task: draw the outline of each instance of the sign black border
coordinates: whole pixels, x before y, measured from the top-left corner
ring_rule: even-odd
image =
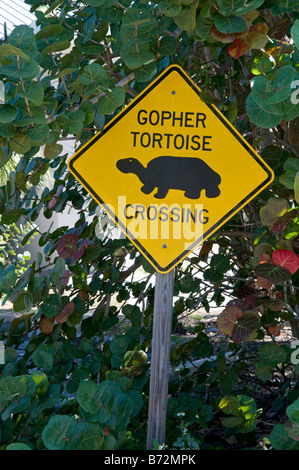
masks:
[[[157,261],[153,258],[136,238],[128,231],[126,227],[110,209],[106,205],[102,199],[90,186],[74,168],[74,164],[78,158],[82,155],[96,142],[100,139],[128,113],[135,106],[170,74],[175,71],[179,73],[180,75],[195,92],[200,98],[200,90],[194,83],[191,78],[187,76],[179,66],[171,65],[150,85],[135,98],[131,101],[129,105],[116,116],[103,130],[97,134],[80,150],[68,161],[68,168],[73,174],[84,186],[93,197],[105,210],[125,233],[127,237],[131,240],[142,254],[149,260],[156,270],[162,273],[167,273],[172,269],[191,252],[204,240],[207,238],[229,219],[257,194],[269,184],[273,179],[273,173],[263,161],[243,139],[234,127],[228,123],[219,110],[210,104],[206,104],[221,122],[264,170],[267,174],[267,178],[254,190],[250,193],[198,239],[186,250],[185,250],[177,257],[165,268],[161,267]]]

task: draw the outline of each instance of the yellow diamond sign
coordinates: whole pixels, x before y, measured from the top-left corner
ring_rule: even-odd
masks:
[[[174,65],[169,67],[107,124],[103,131],[98,133],[68,161],[69,170],[80,182],[97,202],[101,205],[138,249],[160,273],[168,272],[273,181],[273,172],[248,143],[215,106],[206,104],[200,98],[200,90],[179,66]]]

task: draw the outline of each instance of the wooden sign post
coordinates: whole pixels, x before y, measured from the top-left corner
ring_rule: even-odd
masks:
[[[147,450],[153,449],[153,439],[157,440],[160,445],[165,443],[167,402],[168,388],[170,345],[172,318],[173,290],[174,286],[174,269],[166,274],[156,273],[153,325],[153,332],[151,354],[150,389],[149,398],[148,424],[147,443]]]

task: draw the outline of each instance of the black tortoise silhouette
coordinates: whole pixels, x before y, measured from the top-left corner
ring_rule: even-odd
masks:
[[[198,158],[186,157],[159,156],[153,159],[148,164],[146,168],[135,158],[127,158],[118,160],[116,165],[119,170],[124,173],[134,173],[143,184],[141,191],[146,194],[150,194],[157,186],[158,190],[154,197],[158,199],[164,199],[171,188],[172,189],[185,191],[185,197],[191,199],[200,199],[201,191],[205,190],[206,197],[211,198],[215,198],[220,195],[220,191],[218,187],[221,181],[220,175],[213,170],[202,160]]]

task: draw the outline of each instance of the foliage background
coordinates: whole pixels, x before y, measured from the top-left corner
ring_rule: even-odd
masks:
[[[73,136],[78,148],[104,127],[113,116],[170,64],[179,64],[201,88],[203,101],[215,104],[259,152],[275,172],[275,179],[271,186],[233,218],[182,265],[176,269],[173,332],[178,332],[179,318],[203,307],[209,312],[211,302],[224,308],[217,324],[223,338],[215,344],[209,340],[203,321],[198,323],[190,340],[177,342],[171,353],[171,362],[181,370],[170,382],[167,443],[175,448],[253,448],[298,449],[298,371],[290,343],[278,341],[278,331],[291,324],[293,339],[298,338],[298,251],[299,153],[298,120],[299,4],[297,0],[271,2],[267,0],[192,0],[134,1],[88,0],[80,2],[66,0],[42,1],[27,0],[36,16],[39,32],[27,26],[18,26],[0,45],[0,78],[5,86],[5,102],[0,105],[0,165],[4,175],[0,190],[1,237],[0,290],[3,303],[12,302],[14,311],[21,314],[8,324],[1,319],[0,338],[6,346],[6,362],[1,368],[0,391],[0,440],[2,449],[141,449],[145,447],[150,349],[153,312],[153,270],[129,241],[97,237],[99,214],[96,204],[68,171],[60,142]],[[76,209],[78,217],[74,227],[65,226],[42,233],[35,223],[40,212],[48,219],[65,208]],[[40,250],[34,263],[22,251],[33,236],[38,237]],[[41,185],[48,172],[54,173],[54,186]],[[142,266],[145,278],[137,282],[133,275]],[[210,439],[217,429],[219,440]],[[189,366],[197,360],[195,373]]]

